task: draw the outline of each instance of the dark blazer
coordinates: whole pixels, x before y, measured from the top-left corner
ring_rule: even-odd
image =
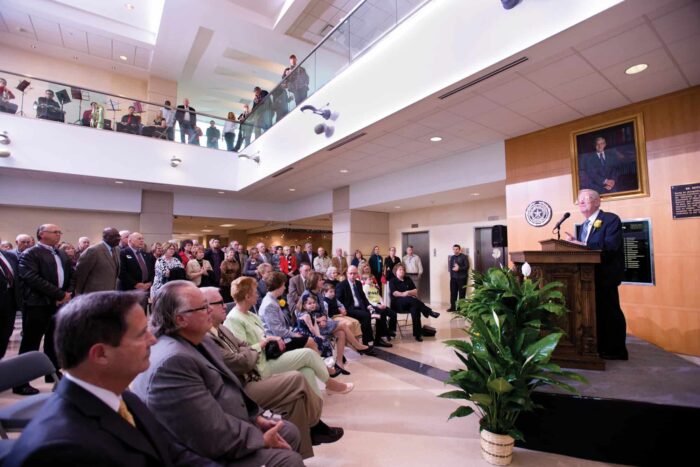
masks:
[[[155,275],[154,261],[151,258],[151,254],[142,251],[143,258],[148,272],[148,277],[143,278],[141,269],[132,249],[128,247],[120,250],[119,290],[134,290],[136,284],[139,283],[153,282]]]
[[[56,391],[47,401],[40,412],[30,423],[15,443],[4,465],[9,466],[83,467],[92,466],[136,467],[145,466],[198,465],[213,464],[191,452],[167,438],[168,434],[139,399],[127,390],[122,397],[138,426],[138,430],[132,427],[116,412],[90,393],[64,377],[60,382]]]
[[[11,270],[13,277],[13,287],[9,288],[7,281],[4,275],[0,272],[0,305],[6,301],[3,299],[9,297],[2,297],[6,294],[10,294],[14,298],[16,309],[13,311],[22,310],[22,281],[19,272],[19,261],[17,257],[14,253],[7,251],[0,251],[0,256],[3,256],[10,264]]]
[[[617,160],[619,156],[617,151],[613,150],[605,150],[605,164],[602,164],[596,152],[587,153],[582,156],[580,164],[581,170],[581,189],[589,188],[594,190],[601,194],[619,191],[617,183],[619,175],[619,169]],[[616,184],[611,191],[604,188],[603,183],[605,179],[615,180]]]
[[[78,295],[98,291],[104,291],[115,290],[120,271],[120,252],[118,247],[109,248],[103,241],[90,247],[80,255],[74,274],[75,282],[75,294]],[[113,258],[111,250],[114,250],[115,255]]]
[[[346,310],[351,310],[355,308],[353,296],[349,282],[347,279],[340,282],[336,287],[336,299],[342,303]],[[370,304],[363,290],[362,284],[359,280],[355,280],[356,294],[363,310],[367,310],[367,308]]]
[[[23,252],[19,259],[19,272],[23,285],[23,298],[25,306],[43,306],[54,305],[56,301],[63,299],[65,292],[70,291],[72,277],[72,268],[70,260],[63,251],[57,250],[64,272],[64,279],[62,288],[58,288],[58,277],[57,266],[53,253],[46,248],[38,244]]]
[[[448,269],[451,279],[463,279],[467,278],[469,266],[467,258],[462,252],[458,255],[451,255],[448,260]],[[453,271],[453,267],[456,263],[458,266],[458,271]]]
[[[384,257],[384,266],[386,278],[387,278],[387,282],[394,278],[393,268],[402,261],[400,256],[395,256],[392,260],[391,256]]]
[[[303,261],[309,264],[312,268],[313,270],[313,260],[317,257],[317,253],[312,253],[310,256],[307,252],[303,251],[303,252],[298,254],[297,257],[297,263],[299,267]]]
[[[607,286],[616,286],[620,284],[624,276],[624,255],[622,231],[622,226],[620,218],[616,215],[612,213],[605,212],[601,210],[598,215],[594,224],[599,220],[603,223],[599,228],[590,227],[591,230],[587,240],[587,246],[592,249],[598,250],[602,250],[601,263],[595,266],[596,283]]]
[[[190,116],[190,121],[191,126],[196,126],[196,118],[197,120],[195,109],[192,107],[188,107],[185,109],[184,105],[178,105],[175,116],[176,121],[182,124],[184,118],[185,110],[187,110]]]
[[[383,276],[384,269],[382,257],[380,255],[372,254],[369,260],[369,264],[372,275],[379,281],[379,277]]]

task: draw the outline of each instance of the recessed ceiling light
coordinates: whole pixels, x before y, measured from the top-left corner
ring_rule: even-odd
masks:
[[[342,173],[347,173],[350,171],[347,169],[340,169],[339,172]]]
[[[641,72],[647,69],[648,65],[644,63],[642,63],[630,67],[625,70],[625,73],[629,75],[633,75]]]
[[[225,191],[217,191],[218,194],[225,194]]]
[[[37,49],[37,45],[36,44],[32,44],[29,46],[33,49]]]
[[[399,205],[393,207],[396,209],[400,209],[401,207],[402,206],[397,206]]]
[[[128,57],[124,55],[120,55],[119,58],[124,61],[128,60]]]
[[[211,229],[202,229],[201,232],[209,233],[214,231]]]
[[[430,138],[431,143],[432,142],[438,142],[442,141],[443,138],[438,136],[434,136]]]
[[[474,192],[475,193],[471,193],[471,196],[480,196],[480,193]]]
[[[118,184],[124,184],[124,181],[119,180],[115,180],[115,182],[113,183]]]
[[[135,6],[131,3],[125,3],[124,6],[127,10],[134,10],[135,8]]]
[[[235,224],[221,224],[220,227],[231,228],[229,227],[234,227],[237,225]]]
[[[289,191],[292,192],[296,191],[296,188],[289,188]]]

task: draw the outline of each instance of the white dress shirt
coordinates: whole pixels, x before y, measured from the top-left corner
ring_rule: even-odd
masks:
[[[116,412],[118,412],[121,398],[120,396],[108,390],[84,381],[72,375],[68,371],[63,374],[67,379],[81,387],[103,402],[109,407]]]
[[[38,241],[38,245],[48,250],[53,254],[55,261],[57,265],[57,273],[58,279],[57,288],[63,288],[65,278],[65,274],[63,268],[63,264],[60,256],[53,247],[44,244]]]

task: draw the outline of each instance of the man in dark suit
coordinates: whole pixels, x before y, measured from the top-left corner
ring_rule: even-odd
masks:
[[[180,128],[180,135],[181,143],[185,143],[185,134],[187,134],[188,143],[192,144],[195,139],[195,133],[194,129],[196,126],[196,121],[197,119],[195,109],[189,106],[189,99],[185,98],[182,105],[178,105],[176,110],[175,119],[178,123]]]
[[[13,332],[17,311],[22,309],[21,283],[20,280],[18,258],[12,251],[0,251],[0,360],[4,357],[11,336]]]
[[[207,334],[212,326],[211,309],[202,291],[191,282],[176,280],[165,284],[155,296],[150,325],[159,341],[151,348],[151,367],[136,378],[132,386],[133,390],[174,437],[191,450],[214,461],[239,466],[304,466],[298,451],[300,441],[298,429],[291,423],[262,416],[262,410],[246,393],[239,380],[224,362],[218,347]]]
[[[133,290],[149,291],[155,276],[154,261],[150,258],[150,254],[144,251],[145,244],[143,235],[138,232],[135,232],[129,235],[127,248],[122,249],[120,253],[119,289],[124,291]]]
[[[71,300],[70,288],[72,268],[70,260],[64,252],[55,248],[60,242],[62,233],[58,225],[44,224],[37,229],[38,243],[24,252],[19,259],[19,272],[23,287],[24,314],[22,330],[23,334],[19,354],[39,349],[42,338],[44,338],[44,351],[56,368],[60,368],[55,352],[53,339],[55,324],[55,315],[59,307]],[[27,395],[37,394],[38,390],[27,384],[13,389],[16,394]]]
[[[79,295],[97,291],[115,290],[120,270],[120,253],[119,246],[120,236],[118,230],[110,227],[103,230],[102,242],[87,248],[80,256],[74,273],[75,281],[75,295]]]
[[[314,261],[318,254],[313,251],[312,243],[306,243],[304,246],[304,251],[303,251],[297,255],[297,264],[300,265],[305,262],[306,263],[313,267]]]
[[[461,251],[461,246],[456,243],[453,247],[453,255],[450,256],[448,260],[448,269],[450,276],[450,307],[447,311],[453,312],[456,311],[456,302],[458,298],[464,299],[466,295],[466,287],[469,267],[467,257]]]
[[[128,391],[128,386],[136,375],[148,368],[150,347],[157,341],[148,330],[146,317],[139,303],[141,298],[139,293],[99,292],[77,298],[60,311],[57,318],[56,341],[57,351],[66,374],[39,413],[26,428],[8,456],[4,466],[137,466],[214,465],[175,442],[138,398]]]
[[[626,337],[626,321],[620,306],[618,288],[624,276],[624,256],[621,220],[617,215],[600,210],[600,196],[595,190],[585,189],[579,192],[578,201],[579,209],[586,219],[575,237],[567,232],[566,239],[574,243],[585,245],[594,250],[601,250],[601,263],[595,266],[595,290],[598,351],[603,359],[628,360],[628,354],[625,343]]]
[[[363,290],[362,283],[358,280],[359,274],[356,266],[349,266],[347,272],[347,278],[336,285],[336,299],[342,303],[346,310],[349,316],[358,320],[361,326],[363,343],[373,349],[373,346],[386,347],[392,347],[392,344],[385,342],[382,338],[389,336],[388,327],[386,321],[386,314],[381,314],[371,306]],[[375,326],[376,330],[376,339],[372,331],[371,320],[374,313],[378,315]],[[373,350],[364,353],[373,354]]]
[[[204,254],[204,259],[208,261],[211,265],[213,269],[213,276],[214,284],[220,284],[221,268],[221,264],[225,258],[225,254],[221,248],[221,244],[219,239],[214,238],[209,241],[210,248],[207,249]]]
[[[382,257],[379,250],[379,246],[374,245],[373,252],[369,260],[370,270],[376,281],[380,292],[383,290],[382,280],[382,276],[384,272],[383,258]]]
[[[619,175],[618,164],[618,155],[617,151],[611,150],[606,151],[606,140],[602,136],[595,139],[596,150],[582,155],[580,163],[581,171],[581,187],[585,189],[592,189],[600,194],[610,193],[619,191],[619,187],[617,183]]]

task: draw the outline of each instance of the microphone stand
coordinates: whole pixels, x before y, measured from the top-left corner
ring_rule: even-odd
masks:
[[[552,233],[556,233],[557,239],[558,240],[560,240],[560,227],[557,227],[552,230]]]

